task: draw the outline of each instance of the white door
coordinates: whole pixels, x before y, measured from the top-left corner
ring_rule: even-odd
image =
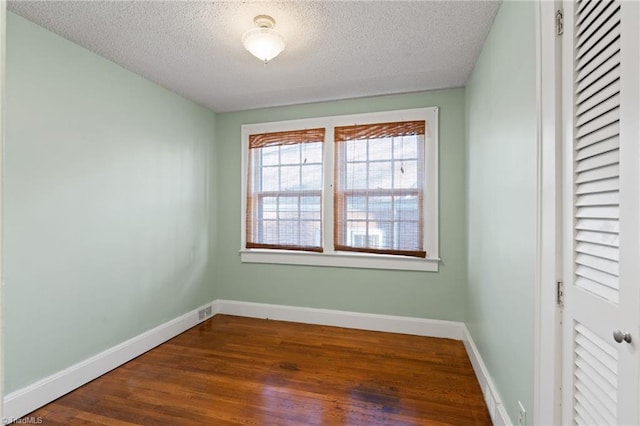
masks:
[[[562,424],[617,425],[639,425],[640,305],[640,173],[640,107],[640,62],[640,4],[635,1],[607,0],[581,0],[564,3],[563,72],[564,179],[564,303],[562,333]]]

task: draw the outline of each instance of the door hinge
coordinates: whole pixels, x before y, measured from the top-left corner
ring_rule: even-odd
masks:
[[[557,281],[556,284],[556,302],[558,306],[563,306],[564,298],[564,289],[563,282],[561,281]]]
[[[564,30],[563,9],[557,9],[555,18],[556,24],[556,35],[562,35],[564,31]]]

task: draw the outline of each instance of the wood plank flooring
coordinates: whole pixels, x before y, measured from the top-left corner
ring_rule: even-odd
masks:
[[[490,419],[478,384],[462,343],[453,340],[374,332],[220,315],[211,319],[36,411],[28,416],[42,418],[44,425],[71,425],[88,424],[111,425],[384,425],[491,425]]]

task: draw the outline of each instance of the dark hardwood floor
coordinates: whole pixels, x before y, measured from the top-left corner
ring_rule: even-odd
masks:
[[[228,425],[491,425],[481,392],[461,341],[374,332],[220,315],[216,316],[29,415],[42,418],[43,425],[99,424],[104,425]]]

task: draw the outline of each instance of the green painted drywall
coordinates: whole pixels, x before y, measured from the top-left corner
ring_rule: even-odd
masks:
[[[215,265],[217,298],[288,305],[461,321],[463,317],[463,301],[466,278],[465,213],[465,198],[464,89],[440,91],[303,105],[221,114],[217,115],[216,128],[217,161],[215,167],[218,183],[218,251]],[[241,177],[241,124],[266,122],[335,115],[421,107],[436,106],[440,107],[440,153],[439,157],[440,177],[440,252],[443,262],[438,273],[279,265],[240,263]]]
[[[535,11],[533,2],[503,2],[466,89],[468,161],[468,283],[465,314],[466,324],[496,385],[511,419],[518,419],[518,400],[522,402],[529,413],[533,413],[533,324],[536,247],[536,154]]]
[[[8,12],[6,75],[6,126],[4,168],[4,309],[5,391],[9,393],[85,359],[214,299],[208,260],[215,257],[209,231],[210,215],[209,171],[215,127],[215,114],[19,17]]]

